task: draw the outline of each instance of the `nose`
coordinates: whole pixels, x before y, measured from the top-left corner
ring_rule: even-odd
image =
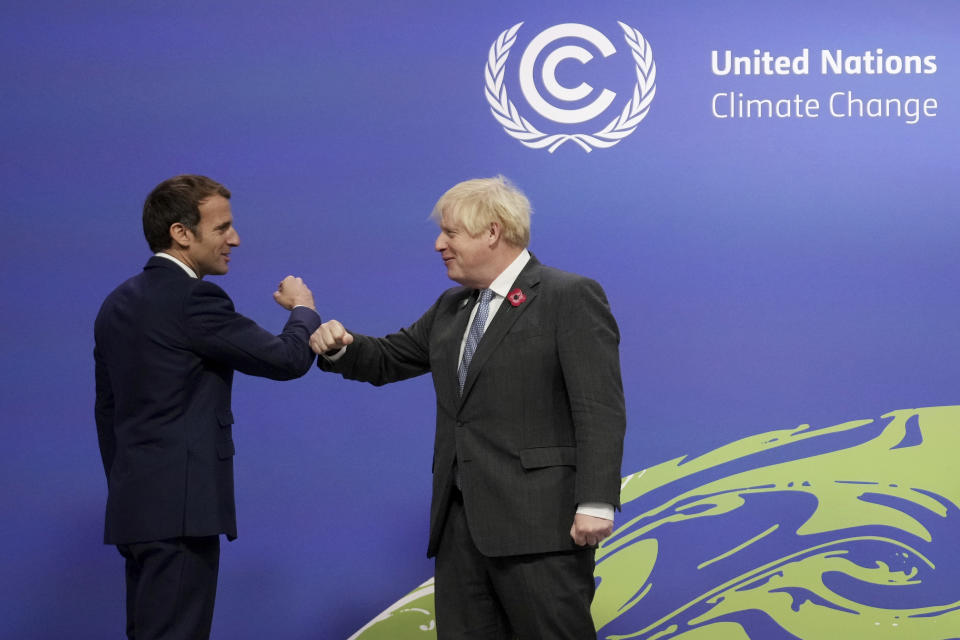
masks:
[[[444,251],[447,247],[447,242],[445,233],[440,232],[435,242],[435,250],[439,252]]]
[[[230,235],[227,240],[228,246],[234,247],[239,246],[240,242],[240,238],[238,233],[235,228],[231,227],[231,231]]]

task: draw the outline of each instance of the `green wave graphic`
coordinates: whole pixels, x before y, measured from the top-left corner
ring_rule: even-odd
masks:
[[[767,639],[752,628],[759,615],[785,638],[941,640],[960,637],[960,602],[955,588],[960,582],[956,564],[937,570],[937,557],[957,558],[960,477],[952,470],[952,459],[960,447],[960,405],[894,411],[877,420],[857,420],[815,430],[808,425],[749,436],[689,460],[684,457],[662,463],[624,477],[621,494],[625,514],[631,515],[598,550],[596,575],[599,582],[592,612],[601,636],[613,640]],[[427,581],[353,635],[352,640],[428,640],[435,637],[432,581]],[[662,587],[674,557],[664,547],[676,544],[677,531],[686,536],[682,554],[688,571],[681,576],[689,593],[680,595]],[[803,506],[777,521],[757,523],[756,502],[760,497]],[[740,537],[723,550],[711,549],[707,535],[720,526]],[[916,600],[919,593],[925,601],[922,606],[889,606]]]

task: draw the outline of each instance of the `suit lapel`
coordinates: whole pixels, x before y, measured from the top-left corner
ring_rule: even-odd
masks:
[[[438,383],[443,385],[443,389],[438,389],[438,398],[457,398],[459,393],[457,371],[459,364],[459,348],[467,328],[467,324],[472,310],[478,298],[478,291],[465,289],[457,298],[452,310],[452,318],[448,321],[442,322],[440,326],[444,327],[443,334],[439,337],[438,348],[441,355],[438,362],[438,371],[435,372]]]
[[[527,298],[515,307],[508,298],[502,301],[497,312],[481,339],[469,367],[463,391],[460,397],[461,404],[469,394],[474,382],[482,369],[484,365],[513,325],[533,303],[538,293],[541,266],[533,256],[510,287],[510,291],[519,288]],[[466,330],[465,323],[462,330]]]

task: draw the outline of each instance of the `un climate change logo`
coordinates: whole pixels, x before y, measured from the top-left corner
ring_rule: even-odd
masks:
[[[565,142],[573,141],[589,153],[594,148],[610,148],[632,133],[647,114],[655,94],[656,68],[650,45],[638,30],[622,22],[618,22],[624,33],[624,38],[632,53],[637,81],[632,96],[619,114],[602,129],[593,133],[550,133],[541,131],[522,116],[508,96],[504,80],[506,63],[523,21],[501,33],[491,46],[485,68],[485,94],[493,115],[508,134],[529,148],[546,149],[552,153]],[[544,118],[566,125],[582,124],[596,118],[614,102],[617,93],[605,88],[593,101],[585,106],[565,109],[550,104],[541,94],[534,77],[539,56],[549,45],[562,38],[573,38],[591,43],[605,58],[617,52],[615,46],[604,34],[592,27],[582,24],[566,23],[549,27],[533,38],[522,55],[519,67],[520,88],[528,104]],[[560,101],[570,103],[586,99],[595,89],[585,82],[572,88],[563,85],[557,80],[556,71],[562,61],[573,59],[586,64],[594,55],[584,47],[568,44],[556,48],[547,55],[540,68],[543,86],[550,95]]]

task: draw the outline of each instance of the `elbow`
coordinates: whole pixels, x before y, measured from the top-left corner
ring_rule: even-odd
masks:
[[[276,371],[274,375],[271,378],[278,381],[289,381],[303,377],[312,368],[312,362],[305,366],[298,366],[294,368],[284,369]]]
[[[305,357],[301,357],[300,359],[288,372],[287,380],[297,379],[307,374],[313,367],[316,362],[316,358],[312,352],[308,350],[308,355]]]
[[[271,378],[281,381],[286,381],[296,379],[302,377],[308,373],[317,361],[316,357],[312,351],[308,348],[304,349],[302,347],[288,352],[288,356],[284,364],[276,368]]]

